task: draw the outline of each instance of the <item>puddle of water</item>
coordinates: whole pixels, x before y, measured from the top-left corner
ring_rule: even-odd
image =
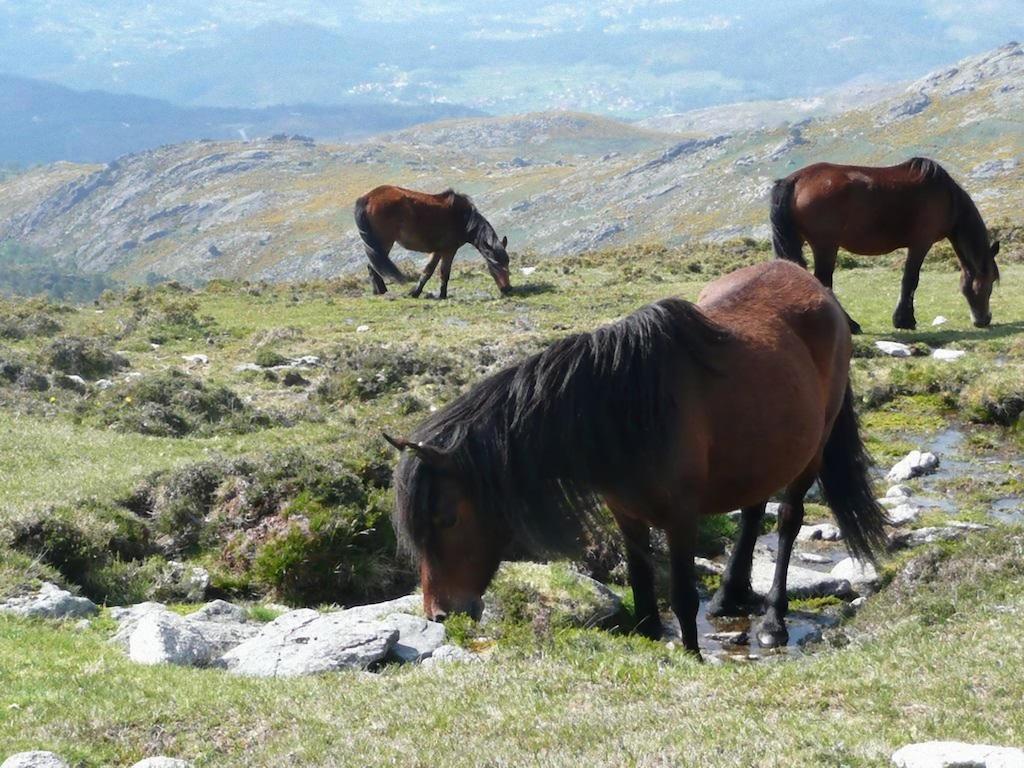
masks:
[[[990,514],[1001,522],[1008,523],[1019,523],[1024,522],[1024,499],[1017,497],[1003,497],[992,502],[990,510]]]

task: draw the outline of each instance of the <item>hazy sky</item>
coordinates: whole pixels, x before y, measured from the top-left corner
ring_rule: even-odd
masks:
[[[185,104],[260,105],[291,102],[336,102],[354,98],[458,102],[497,113],[561,107],[637,117],[738,100],[798,96],[854,80],[889,81],[917,76],[967,55],[1024,37],[1024,0],[811,0],[723,2],[704,0],[591,0],[573,3],[538,0],[354,0],[345,3],[308,0],[0,0],[0,71],[45,79],[78,88],[96,88],[154,96]]]

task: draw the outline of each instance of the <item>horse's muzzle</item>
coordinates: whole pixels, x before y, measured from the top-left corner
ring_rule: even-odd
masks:
[[[484,607],[483,599],[477,598],[472,600],[461,601],[450,606],[450,610],[446,610],[436,606],[431,610],[429,618],[434,621],[443,623],[449,616],[456,614],[465,614],[475,621],[479,621],[482,615]]]
[[[991,323],[992,317],[991,313],[982,318],[975,317],[973,322],[976,327],[981,328],[985,328],[989,327]]]

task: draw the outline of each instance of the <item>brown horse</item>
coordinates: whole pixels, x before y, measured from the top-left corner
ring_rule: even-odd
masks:
[[[441,284],[439,298],[445,299],[453,260],[458,249],[468,243],[476,247],[486,261],[489,271],[503,295],[511,291],[506,237],[499,240],[493,228],[467,196],[450,190],[437,194],[430,194],[392,186],[379,186],[357,200],[354,209],[355,220],[369,262],[368,269],[375,295],[387,292],[383,277],[389,277],[398,282],[405,282],[406,278],[388,256],[396,241],[408,250],[431,253],[430,258],[410,296],[418,298],[439,263],[441,267]]]
[[[814,257],[814,273],[825,286],[831,288],[838,247],[861,255],[881,255],[903,247],[908,248],[899,301],[892,318],[895,328],[915,329],[914,296],[922,263],[933,243],[948,237],[961,264],[961,290],[969,305],[975,326],[986,327],[991,323],[990,294],[999,274],[995,259],[1000,243],[989,243],[988,231],[972,199],[937,162],[924,158],[914,158],[899,165],[887,167],[846,166],[821,163],[810,165],[775,183],[771,196],[771,219],[775,256],[807,266],[802,253],[803,242],[810,244]],[[851,319],[854,332],[861,330]]]
[[[385,437],[403,453],[395,472],[396,504],[393,523],[402,543],[419,558],[425,613],[438,620],[455,611],[480,616],[483,594],[504,555],[511,551],[542,555],[568,550],[592,524],[603,499],[622,530],[640,631],[658,638],[662,631],[650,561],[650,526],[665,529],[670,544],[672,579],[671,600],[687,648],[697,653],[695,554],[699,518],[742,507],[742,532],[711,608],[715,614],[746,613],[755,601],[750,581],[753,550],[767,498],[781,488],[778,560],[759,637],[766,646],[786,641],[787,571],[794,541],[802,523],[804,495],[817,478],[853,553],[867,558],[884,539],[885,514],[876,503],[868,476],[869,461],[860,439],[848,379],[852,342],[846,319],[834,298],[806,270],[777,260],[737,271],[707,286],[698,304],[666,298],[611,325],[562,339],[544,351],[483,380],[419,426],[409,440]]]

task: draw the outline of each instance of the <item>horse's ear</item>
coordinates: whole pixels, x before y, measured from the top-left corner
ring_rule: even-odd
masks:
[[[395,438],[382,431],[384,439],[399,451],[410,450],[416,453],[419,458],[426,463],[438,469],[451,469],[453,465],[451,458],[447,452],[421,442],[413,442],[403,438]]]
[[[508,240],[506,235],[505,237],[503,237],[501,242],[503,248],[507,248],[507,244]],[[997,245],[998,247],[998,242]]]
[[[411,443],[407,440],[403,438],[395,438],[385,432],[380,433],[386,441],[400,452],[411,446]]]
[[[1000,247],[1000,242],[997,240],[991,244],[991,256],[994,258],[999,253]]]

